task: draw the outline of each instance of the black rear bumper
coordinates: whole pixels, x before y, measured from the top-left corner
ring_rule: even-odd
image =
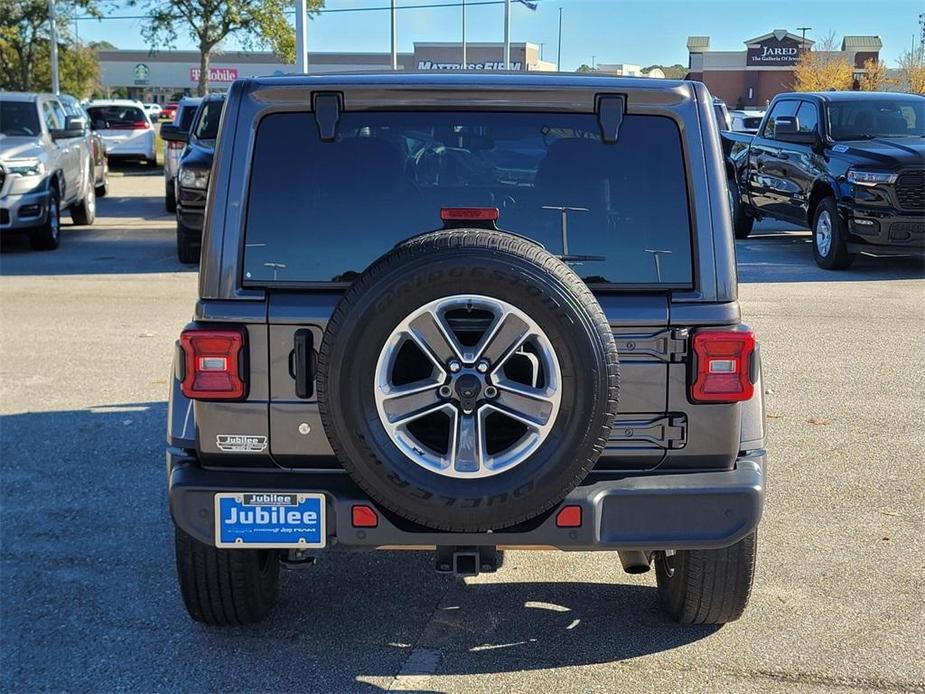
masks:
[[[582,526],[575,528],[556,527],[556,508],[523,526],[487,533],[459,533],[436,531],[412,524],[378,508],[343,472],[237,471],[202,469],[193,458],[183,458],[179,451],[168,450],[169,499],[172,518],[179,527],[203,543],[214,544],[214,495],[218,492],[319,492],[327,497],[327,548],[370,549],[385,547],[428,547],[442,545],[544,547],[565,550],[641,550],[715,548],[732,545],[755,529],[762,515],[767,457],[763,449],[739,458],[733,470],[681,473],[649,473],[601,481],[592,475],[564,499],[560,506],[579,505],[582,509]],[[378,510],[379,524],[374,528],[354,528],[351,523],[351,507],[356,504],[370,505]]]

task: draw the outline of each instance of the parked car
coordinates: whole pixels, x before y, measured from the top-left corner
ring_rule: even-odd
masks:
[[[734,133],[723,133],[737,238],[748,237],[755,219],[768,217],[811,228],[815,262],[824,269],[846,269],[860,251],[881,255],[906,255],[925,251],[925,97],[898,93],[854,92],[823,92],[819,93],[788,93],[775,96],[756,136]]]
[[[168,102],[163,108],[161,114],[161,118],[172,121],[175,120],[178,102]]]
[[[76,98],[70,95],[59,95],[58,99],[61,103],[66,115],[82,118],[85,124],[84,129],[91,160],[96,198],[103,197],[108,194],[109,184],[108,178],[109,172],[108,159],[105,148],[105,144],[101,135],[90,127],[90,118],[85,109]]]
[[[140,160],[151,166],[156,165],[155,133],[152,123],[140,102],[129,100],[93,100],[86,109],[91,119],[91,128],[101,135],[105,143],[108,157],[113,160]]]
[[[167,141],[186,142],[179,164],[175,180],[177,228],[177,252],[180,262],[190,264],[199,262],[203,222],[210,175],[219,123],[225,100],[225,94],[213,94],[202,98],[194,115],[188,133],[178,129],[161,133]]]
[[[737,132],[743,132],[753,134],[757,133],[765,112],[761,110],[744,109],[736,109],[729,112],[731,123],[731,127],[727,129]]]
[[[145,111],[148,115],[152,122],[156,122],[160,116],[162,112],[162,108],[159,104],[155,103],[145,103],[143,106]]]
[[[95,218],[95,193],[92,160],[86,137],[86,123],[81,116],[68,116],[57,97],[49,94],[0,92],[0,231],[21,230],[27,232],[33,249],[50,250],[57,248],[60,242],[60,213],[62,207],[69,208],[74,224],[91,225]]]
[[[201,102],[201,98],[183,98],[178,104],[174,121],[161,125],[160,135],[165,142],[164,154],[165,206],[168,212],[176,213],[176,185],[175,181],[181,156],[186,147],[186,140],[181,138],[175,139],[171,138],[173,133],[184,133],[188,136],[193,117]]]
[[[766,463],[761,362],[754,334],[740,322],[733,239],[710,95],[701,83],[581,75],[393,74],[286,76],[234,81],[223,116],[208,196],[195,318],[177,341],[169,405],[167,464],[180,592],[192,618],[213,625],[261,620],[276,601],[280,563],[299,568],[332,550],[434,549],[436,571],[465,576],[499,568],[499,546],[614,551],[630,574],[655,569],[659,598],[670,616],[683,623],[723,623],[740,617],[748,600],[756,558],[756,530],[762,510]],[[383,576],[402,590],[409,577]]]
[[[728,109],[724,101],[716,97],[712,99],[714,114],[720,130],[732,130],[732,120]]]

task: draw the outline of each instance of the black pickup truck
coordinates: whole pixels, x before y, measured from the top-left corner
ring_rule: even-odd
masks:
[[[779,94],[772,102],[756,136],[730,132],[721,132],[737,239],[748,237],[755,219],[772,218],[812,228],[813,252],[818,266],[828,269],[848,269],[859,251],[879,255],[904,255],[923,252],[925,239],[925,96],[893,93],[825,92]]]

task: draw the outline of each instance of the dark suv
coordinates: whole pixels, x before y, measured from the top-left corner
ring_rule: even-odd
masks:
[[[177,222],[177,253],[180,263],[193,264],[199,261],[204,215],[215,144],[225,99],[225,94],[213,94],[202,98],[185,130],[181,125],[171,128],[162,129],[162,137],[170,143],[186,143],[179,160],[174,180],[174,206]]]
[[[655,571],[661,603],[682,623],[723,623],[740,617],[748,599],[756,560],[756,529],[762,512],[766,461],[760,358],[754,334],[740,322],[731,221],[712,98],[700,83],[574,75],[386,75],[271,77],[236,81],[229,92],[208,190],[196,316],[177,343],[169,411],[167,466],[180,589],[191,617],[210,624],[239,624],[262,619],[276,600],[279,567],[304,565],[331,550],[433,550],[437,572],[467,576],[498,569],[504,548],[617,551],[625,572]]]

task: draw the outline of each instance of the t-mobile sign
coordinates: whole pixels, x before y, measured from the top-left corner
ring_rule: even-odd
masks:
[[[210,67],[208,73],[208,82],[230,83],[237,79],[239,75],[238,70],[234,68],[228,68]],[[201,71],[199,67],[190,68],[190,78],[192,82],[198,83]]]

